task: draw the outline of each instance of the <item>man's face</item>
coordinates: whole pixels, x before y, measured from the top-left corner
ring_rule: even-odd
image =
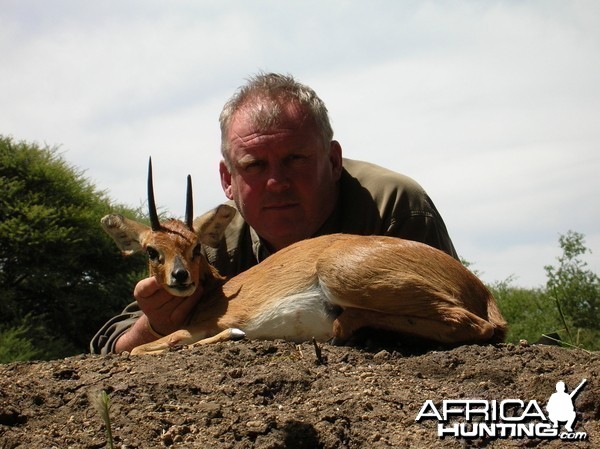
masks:
[[[341,148],[335,141],[330,144],[331,148],[325,148],[321,136],[312,122],[304,119],[304,115],[296,104],[284,106],[279,122],[265,130],[261,130],[252,122],[249,110],[242,107],[232,118],[227,138],[231,169],[222,161],[220,167],[222,185],[227,197],[234,200],[243,217],[274,250],[278,250],[292,243],[312,236],[333,211],[337,197],[337,182],[341,173]]]

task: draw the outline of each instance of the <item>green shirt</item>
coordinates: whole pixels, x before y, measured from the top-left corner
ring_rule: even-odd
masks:
[[[344,159],[339,189],[340,194],[334,211],[314,236],[341,232],[345,233],[365,235],[385,235],[423,242],[446,252],[455,258],[458,258],[442,218],[429,197],[419,184],[408,177],[370,163]],[[218,249],[205,248],[205,254],[209,262],[215,266],[223,276],[233,276],[250,268],[270,255],[266,245],[238,213],[226,230],[224,238]],[[132,303],[119,315],[108,321],[94,337],[90,345],[91,352],[105,354],[112,352],[117,338],[129,328],[141,314],[136,302]]]

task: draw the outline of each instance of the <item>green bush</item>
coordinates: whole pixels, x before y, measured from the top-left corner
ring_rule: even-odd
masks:
[[[131,300],[131,293],[135,280],[141,276],[144,269],[143,257],[124,259],[115,248],[114,244],[100,227],[99,220],[105,214],[117,211],[138,219],[137,212],[111,204],[103,192],[98,191],[75,169],[67,164],[53,149],[23,142],[16,143],[10,138],[0,136],[0,329],[7,333],[1,344],[6,345],[19,339],[30,342],[32,350],[25,353],[44,359],[68,356],[80,352],[87,352],[89,340],[99,327]]]
[[[511,286],[512,277],[504,281],[496,282],[489,287],[497,301],[502,313],[509,325],[509,329],[507,337],[508,342],[518,343],[521,339],[536,343],[543,335],[555,332],[560,328],[560,320],[554,305],[550,302],[542,289],[525,289]]]
[[[588,269],[581,256],[591,251],[585,247],[583,234],[569,231],[559,237],[559,244],[563,252],[558,259],[559,265],[555,267],[550,265],[546,266],[547,282],[545,288],[533,289],[516,288],[511,286],[512,278],[493,284],[489,287],[496,299],[503,314],[509,325],[507,341],[515,343],[522,339],[534,342],[544,335],[557,333],[564,345],[577,347],[590,350],[600,350],[600,281],[597,275]]]

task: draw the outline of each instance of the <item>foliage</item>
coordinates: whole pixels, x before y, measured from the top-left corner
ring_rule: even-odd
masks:
[[[546,289],[548,295],[555,304],[560,315],[567,339],[571,344],[586,347],[590,349],[600,349],[600,277],[587,268],[587,263],[580,258],[590,251],[584,244],[584,235],[573,231],[568,231],[567,234],[561,235],[559,239],[559,244],[563,252],[558,258],[559,266],[545,266],[547,277]]]
[[[496,299],[503,315],[509,324],[507,341],[516,343],[523,339],[535,343],[541,336],[555,331],[560,325],[558,314],[553,305],[548,299],[543,290],[539,289],[526,289],[511,286],[513,278],[497,282],[488,287]]]
[[[29,360],[37,358],[40,354],[34,346],[33,342],[26,336],[29,332],[30,328],[23,324],[19,326],[6,329],[0,329],[0,363],[8,363],[17,360]]]
[[[535,343],[543,335],[557,333],[565,344],[591,350],[600,350],[600,278],[587,268],[587,264],[580,257],[590,251],[584,244],[584,235],[570,231],[559,237],[559,244],[563,252],[558,259],[559,267],[546,266],[547,281],[545,289],[519,289],[511,286],[512,278],[491,285],[490,289],[496,298],[500,308],[509,325],[508,342],[518,342],[521,338]]]
[[[20,340],[29,342],[32,351],[27,350],[20,358],[25,360],[35,354],[43,358],[61,357],[87,351],[89,340],[100,326],[130,301],[133,282],[144,268],[142,258],[125,260],[116,250],[110,238],[101,230],[99,219],[107,213],[117,211],[136,218],[135,213],[120,206],[111,205],[104,193],[98,191],[76,170],[68,165],[53,149],[23,142],[16,143],[10,138],[0,136],[0,327],[6,336],[3,342]]]
[[[589,251],[584,244],[584,235],[570,230],[566,235],[561,235],[558,242],[564,253],[558,258],[559,266],[544,266],[548,279],[546,286],[548,292],[564,315],[570,318],[574,326],[586,329],[597,329],[600,322],[600,279],[596,274],[586,268],[587,264],[580,257]]]

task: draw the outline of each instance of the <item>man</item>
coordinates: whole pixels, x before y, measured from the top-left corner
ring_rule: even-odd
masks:
[[[341,145],[335,141],[325,105],[312,89],[296,81],[292,77],[278,74],[260,74],[250,79],[225,105],[220,117],[223,159],[219,167],[222,186],[227,197],[240,211],[227,230],[221,246],[217,250],[205,249],[205,256],[223,275],[230,276],[240,273],[263,260],[271,254],[297,241],[315,236],[339,232],[368,235],[388,235],[427,243],[457,257],[443,221],[433,203],[421,187],[412,179],[371,164],[343,159]],[[107,323],[91,341],[91,351],[96,353],[120,352],[154,340],[184,326],[202,293],[201,287],[189,298],[173,297],[161,289],[154,278],[147,278],[137,284],[134,291],[136,302]]]

